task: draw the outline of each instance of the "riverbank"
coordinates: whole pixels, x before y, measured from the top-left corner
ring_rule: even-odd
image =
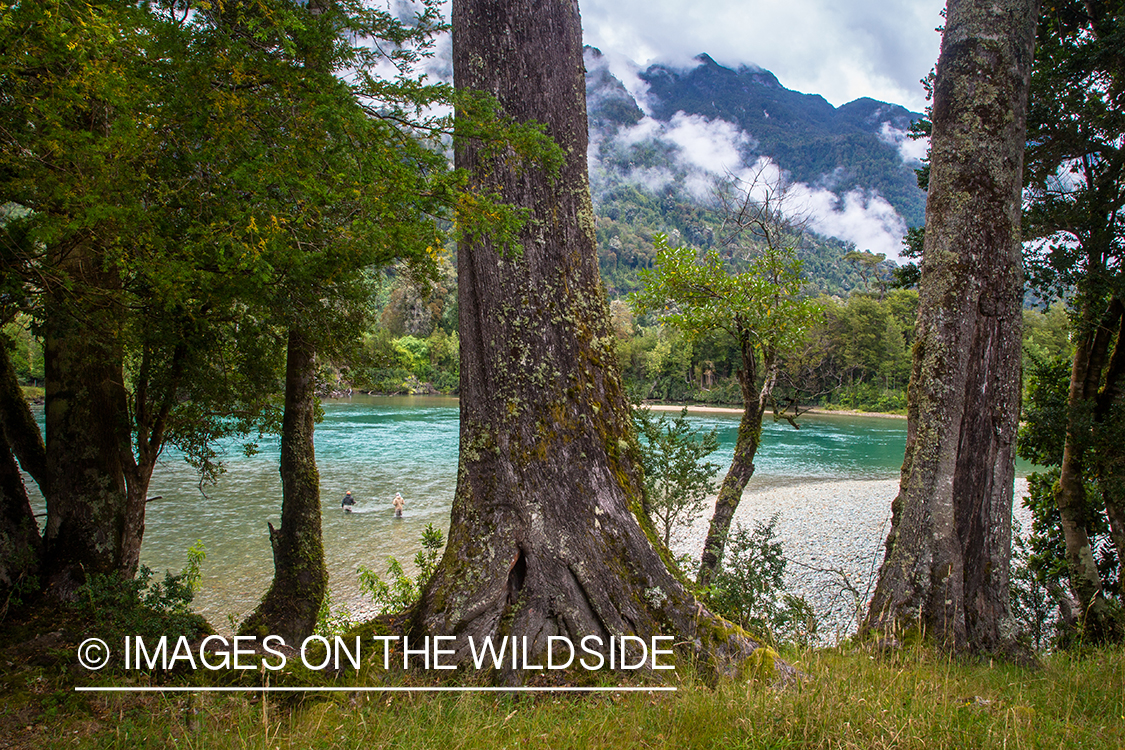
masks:
[[[694,404],[651,404],[645,403],[641,406],[659,412],[679,412],[686,406],[689,414],[742,414],[744,409],[732,407],[722,407]],[[906,415],[902,414],[836,409],[825,409],[818,406],[801,411],[801,416],[809,415],[818,416],[875,417],[897,419],[906,419]],[[767,418],[772,418],[772,412],[767,412]]]
[[[775,533],[789,562],[785,578],[785,591],[803,596],[815,609],[820,625],[820,644],[832,646],[853,633],[873,590],[889,527],[892,502],[899,489],[899,479],[810,479],[797,477],[755,476],[746,489],[732,521],[732,530],[740,524],[749,530],[758,522],[765,524],[777,513]],[[700,558],[716,498],[712,496],[708,508],[692,524],[672,534],[672,551]],[[1031,528],[1030,513],[1021,504],[1028,491],[1026,479],[1016,479],[1014,514],[1025,531]]]

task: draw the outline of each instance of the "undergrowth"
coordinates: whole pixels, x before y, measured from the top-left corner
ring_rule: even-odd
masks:
[[[791,688],[777,689],[756,681],[703,684],[690,669],[677,670],[674,693],[526,694],[475,694],[355,692],[262,698],[252,694],[106,694],[82,698],[82,706],[29,722],[17,738],[33,746],[65,737],[67,746],[101,748],[170,746],[228,748],[264,747],[535,748],[715,748],[906,748],[1125,747],[1125,653],[1119,648],[1050,655],[1038,669],[946,657],[925,649],[908,649],[884,657],[854,647],[843,648],[791,651],[784,655],[809,677]],[[398,685],[418,685],[417,676],[407,675]]]

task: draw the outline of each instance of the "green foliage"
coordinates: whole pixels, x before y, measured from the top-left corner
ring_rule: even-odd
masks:
[[[14,321],[3,326],[0,336],[0,346],[10,346],[10,358],[18,381],[22,384],[42,384],[44,380],[44,360],[43,347],[40,339],[36,337],[31,329],[32,320],[29,315],[17,314]]]
[[[156,639],[166,634],[171,640],[183,636],[194,638],[211,631],[203,617],[192,612],[190,606],[201,580],[201,566],[206,556],[202,542],[198,541],[189,548],[187,563],[178,575],[166,572],[162,581],[155,581],[152,569],[142,565],[134,578],[126,578],[117,573],[89,575],[79,590],[78,598],[70,605],[76,613],[90,622],[92,632],[111,643],[133,634]]]
[[[1057,584],[1069,575],[1061,519],[1055,496],[1068,426],[1068,394],[1072,364],[1066,354],[1042,359],[1025,350],[1031,365],[1026,377],[1024,417],[1017,440],[1017,453],[1021,457],[1047,469],[1028,475],[1029,494],[1024,502],[1032,514],[1032,527],[1026,540],[1018,540],[1014,581],[1021,584],[1013,601],[1017,614],[1021,614],[1031,643],[1039,647],[1044,643],[1059,645],[1074,642],[1076,635],[1065,622],[1057,619],[1046,622],[1048,616],[1042,612],[1040,600],[1044,595],[1049,597],[1048,611],[1053,613],[1070,594]],[[1117,592],[1118,554],[1113,546],[1101,491],[1092,476],[1083,478],[1085,493],[1084,523],[1105,592]],[[1086,454],[1092,459],[1098,454],[1095,446]]]
[[[733,268],[715,251],[708,251],[698,258],[695,250],[686,246],[670,247],[666,237],[658,235],[654,240],[657,253],[655,269],[640,273],[646,289],[631,296],[631,301],[638,310],[656,312],[668,323],[692,338],[720,328],[736,338],[747,334],[756,346],[781,350],[794,345],[815,313],[815,304],[803,295],[801,265],[789,248],[762,248],[746,261],[744,271]]]
[[[207,481],[222,473],[222,446],[236,436],[254,451],[254,434],[279,428],[278,388],[285,327],[300,324],[325,355],[343,349],[369,321],[376,268],[399,258],[420,277],[432,275],[442,236],[433,219],[450,215],[458,182],[441,149],[453,116],[426,114],[449,100],[450,88],[430,85],[410,67],[428,53],[433,35],[444,27],[437,2],[423,0],[402,13],[348,0],[310,4],[270,0],[184,6],[171,3],[51,2],[6,5],[0,29],[2,100],[0,111],[0,186],[3,196],[0,278],[6,323],[15,307],[30,316],[32,330],[57,317],[60,300],[103,310],[106,324],[98,330],[87,315],[75,315],[86,336],[122,349],[128,413],[137,461],[151,463],[167,443],[179,448]],[[100,274],[93,279],[71,272],[63,261],[76,248]]]
[[[1055,642],[1054,633],[1061,623],[1058,616],[1058,602],[1048,587],[1048,580],[1032,561],[1028,543],[1021,534],[1018,522],[1013,520],[1013,546],[1009,580],[1011,613],[1016,632],[1016,637],[1024,642],[1033,652],[1040,653],[1045,651]]]
[[[1043,467],[1061,466],[1067,429],[1068,411],[1068,395],[1071,372],[1071,363],[1069,357],[1059,356],[1043,359],[1025,349],[1030,366],[1025,372],[1025,404],[1017,442],[1017,453],[1022,458]]]
[[[1029,367],[1031,358],[1044,360],[1062,357],[1070,361],[1073,357],[1074,347],[1070,339],[1070,321],[1063,304],[1055,304],[1045,311],[1025,308],[1023,318],[1024,329],[1023,340],[1025,372]]]
[[[329,637],[346,634],[356,624],[350,610],[345,604],[334,608],[330,591],[326,590],[318,610],[316,623],[313,630],[314,634]]]
[[[694,196],[671,191],[656,194],[629,182],[613,183],[594,195],[597,224],[598,255],[601,275],[611,298],[639,291],[643,284],[639,272],[653,267],[657,250],[653,242],[657,235],[666,235],[670,245],[685,244],[701,250],[717,249],[728,255],[717,243],[723,232],[724,221],[721,212],[700,204]],[[859,272],[851,265],[841,261],[851,247],[843,241],[806,233],[795,248],[796,257],[802,262],[810,286],[828,294],[845,294],[860,283]],[[634,160],[631,156],[625,163],[632,164]]]
[[[443,393],[456,393],[458,389],[460,352],[457,332],[451,334],[440,328],[435,328],[428,337],[412,336],[393,338],[385,328],[377,328],[365,335],[363,346],[347,360],[348,376],[355,387],[383,394],[426,392],[430,388]]]
[[[663,414],[655,419],[650,409],[638,408],[633,411],[634,423],[641,438],[640,445],[642,464],[644,468],[645,510],[662,536],[665,546],[669,546],[672,529],[677,526],[690,524],[704,509],[707,496],[714,491],[714,476],[721,466],[703,460],[718,448],[716,428],[706,433],[691,427],[687,421],[685,407],[671,423]]]
[[[712,580],[711,585],[703,594],[708,606],[716,613],[775,644],[789,644],[807,646],[815,639],[818,626],[812,606],[804,598],[783,591],[786,564],[781,541],[776,540],[776,524],[780,514],[774,514],[767,523],[755,522],[753,530],[749,531],[739,523],[731,533],[726,545],[726,553]]]
[[[400,612],[412,606],[419,598],[423,589],[435,570],[441,551],[445,544],[442,532],[431,524],[427,524],[420,538],[422,549],[415,555],[414,564],[417,570],[416,577],[412,578],[406,573],[401,564],[395,557],[390,558],[388,569],[389,580],[385,581],[373,570],[365,566],[360,566],[358,570],[361,591],[371,596],[378,614],[388,614]]]

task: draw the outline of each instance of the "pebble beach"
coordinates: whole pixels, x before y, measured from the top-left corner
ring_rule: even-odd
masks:
[[[883,556],[883,546],[890,524],[891,504],[898,490],[899,479],[818,479],[754,476],[746,489],[732,522],[751,530],[756,522],[767,523],[774,514],[780,514],[774,531],[788,561],[785,584],[788,592],[804,596],[816,612],[819,623],[818,638],[822,645],[832,645],[854,633],[857,627],[857,605],[863,611],[874,587],[875,577]],[[697,560],[702,550],[714,504],[714,497],[710,505],[691,525],[674,531],[671,548],[676,555],[687,553]],[[1014,512],[1024,530],[1030,528],[1030,516],[1020,503],[1027,490],[1026,479],[1017,478]]]

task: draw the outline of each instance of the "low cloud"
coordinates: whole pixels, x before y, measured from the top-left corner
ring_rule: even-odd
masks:
[[[888,258],[897,259],[902,248],[902,241],[906,231],[905,221],[885,199],[876,193],[854,189],[839,197],[826,190],[811,188],[800,183],[792,187],[795,204],[804,206],[809,218],[809,228],[818,233],[854,243],[857,249],[886,254]]]
[[[890,203],[874,191],[851,190],[840,197],[828,188],[834,183],[832,174],[824,175],[817,185],[795,183],[786,185],[787,176],[775,162],[764,156],[753,156],[754,139],[732,123],[679,112],[666,124],[645,116],[636,126],[623,129],[611,137],[619,148],[654,142],[670,145],[684,188],[700,201],[713,197],[717,180],[733,179],[753,197],[761,199],[766,191],[785,185],[788,213],[807,217],[807,228],[817,233],[854,243],[858,249],[887,254],[887,258],[898,258],[906,228],[905,222]],[[621,175],[623,180],[657,191],[672,183],[674,177],[671,170],[663,168],[635,168]]]
[[[896,128],[889,122],[884,122],[878,136],[882,141],[896,147],[904,163],[910,166],[916,167],[921,165],[929,150],[929,138],[913,139],[908,131]]]
[[[750,138],[733,124],[722,120],[710,120],[699,115],[688,115],[677,111],[664,129],[663,138],[681,149],[684,160],[700,170],[714,174],[722,174],[736,169],[742,164],[742,154],[750,142]]]

